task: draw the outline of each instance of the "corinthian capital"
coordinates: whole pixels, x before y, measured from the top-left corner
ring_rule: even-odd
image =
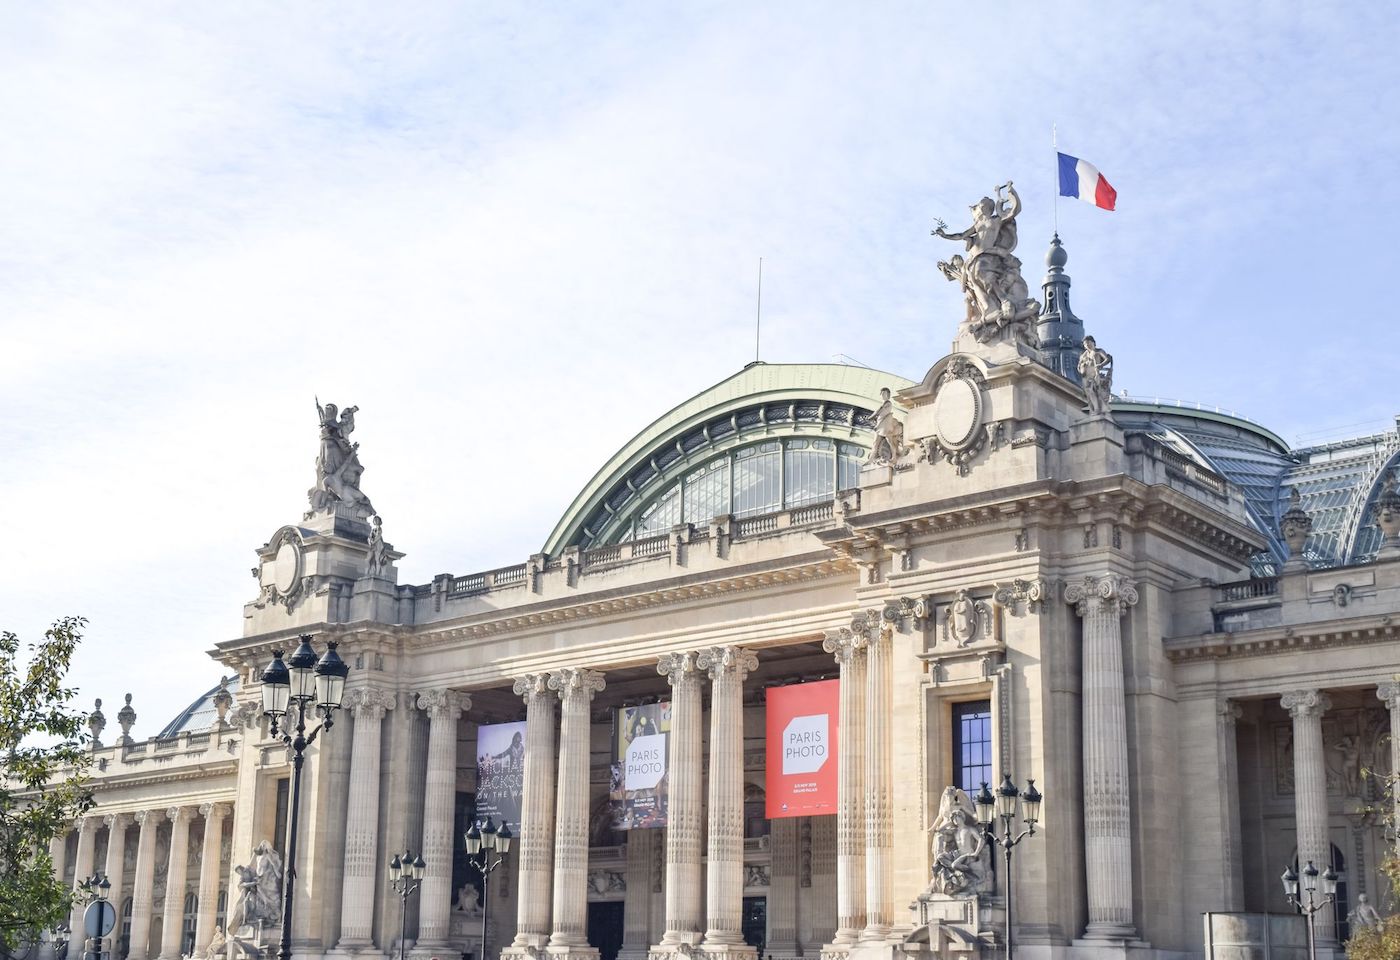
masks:
[[[103,819],[105,824],[111,832],[115,833],[126,828],[132,821],[131,815],[127,813],[115,813],[106,815]]]
[[[396,696],[378,687],[362,687],[348,691],[344,697],[343,706],[353,711],[356,718],[382,719],[385,712],[396,708]]]
[[[661,655],[658,660],[657,669],[658,673],[666,677],[671,687],[677,687],[685,684],[698,682],[699,676],[699,670],[696,654],[689,652],[678,652]]]
[[[192,820],[195,812],[195,808],[187,806],[171,806],[166,811],[166,817],[170,820],[172,824],[179,825],[187,823]]]
[[[448,720],[455,721],[460,718],[462,712],[470,708],[471,700],[468,695],[454,690],[440,689],[425,692],[418,695],[417,706],[426,712],[432,720]]]
[[[158,810],[141,810],[133,813],[133,821],[144,828],[148,822],[153,828],[161,822],[166,816],[166,812]]]
[[[1067,583],[1065,587],[1065,601],[1074,606],[1081,617],[1096,612],[1096,608],[1116,612],[1119,616],[1139,600],[1134,580],[1114,574],[1097,577],[1089,576]]]
[[[1327,694],[1318,689],[1293,691],[1285,694],[1281,697],[1281,706],[1290,713],[1294,719],[1320,717],[1331,708],[1331,702]]]
[[[1395,711],[1400,705],[1400,677],[1395,680],[1378,684],[1377,697],[1384,702],[1391,711]]]
[[[836,662],[840,665],[845,666],[864,653],[867,638],[847,628],[840,628],[835,630],[827,630],[822,645],[824,651],[833,655]]]
[[[513,690],[515,695],[522,697],[527,707],[534,702],[550,695],[549,680],[549,673],[536,673],[514,679]]]
[[[605,683],[603,673],[585,668],[566,668],[550,673],[548,681],[549,688],[556,691],[563,702],[580,697],[586,702],[592,699],[593,694],[604,689]]]
[[[748,673],[757,668],[757,658],[752,652],[736,646],[718,646],[702,650],[697,653],[696,661],[699,668],[708,671],[711,680],[717,680],[727,674],[735,674],[742,683]]]

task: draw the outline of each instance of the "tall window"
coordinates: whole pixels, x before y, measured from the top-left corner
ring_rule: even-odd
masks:
[[[792,508],[833,499],[834,494],[835,472],[832,454],[834,442],[826,439],[797,439],[788,440],[784,447],[784,467],[785,507]]]
[[[184,956],[193,956],[196,932],[198,901],[197,894],[190,893],[184,898],[182,932],[182,947]]]
[[[286,851],[286,838],[288,826],[290,778],[281,778],[276,781],[275,818],[273,844],[278,853],[285,861]]]
[[[953,784],[973,796],[983,782],[992,783],[991,707],[989,699],[955,704],[952,709]]]
[[[782,459],[781,444],[775,440],[736,452],[733,464],[733,512],[737,517],[774,512],[782,508]]]
[[[122,919],[120,927],[121,934],[117,948],[119,957],[124,958],[129,955],[132,919],[133,901],[131,897],[127,897],[122,903]]]

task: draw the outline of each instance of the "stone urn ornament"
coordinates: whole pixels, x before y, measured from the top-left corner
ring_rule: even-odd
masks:
[[[1307,565],[1303,552],[1304,546],[1313,526],[1313,521],[1307,512],[1302,509],[1300,495],[1296,487],[1290,490],[1289,509],[1281,516],[1280,531],[1289,549],[1289,558],[1284,566],[1286,570],[1306,569]]]

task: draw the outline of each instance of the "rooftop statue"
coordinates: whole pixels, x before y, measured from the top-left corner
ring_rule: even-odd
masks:
[[[1083,347],[1077,365],[1091,416],[1107,415],[1112,395],[1113,359],[1111,354],[1097,347],[1095,339],[1091,336],[1084,336]]]
[[[320,447],[316,463],[317,481],[308,493],[311,509],[307,515],[307,520],[315,513],[327,511],[340,502],[351,508],[360,519],[366,519],[375,513],[369,500],[358,486],[363,469],[358,457],[358,443],[351,443],[348,438],[355,428],[354,416],[359,407],[352,406],[339,413],[336,404],[320,405],[318,399],[316,403],[320,425]]]
[[[959,254],[938,263],[938,268],[948,280],[959,282],[966,301],[967,311],[963,325],[978,342],[986,343],[1008,334],[1020,339],[1030,339],[1029,322],[1039,313],[1039,304],[1028,296],[1028,287],[1021,274],[1021,262],[1013,253],[1017,243],[1016,218],[1023,207],[1012,182],[996,187],[996,199],[985,197],[971,207],[973,222],[967,229],[954,233],[947,232],[945,223],[940,220],[933,234],[945,239],[965,241],[966,256]]]

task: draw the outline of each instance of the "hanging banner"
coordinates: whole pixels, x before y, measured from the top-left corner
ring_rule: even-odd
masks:
[[[837,808],[839,679],[767,688],[766,697],[766,814],[769,819],[800,816],[835,814]]]
[[[664,827],[667,821],[668,791],[669,734],[671,723],[671,704],[664,702],[615,709],[610,794],[614,828],[621,830]]]
[[[513,833],[519,834],[522,805],[526,722],[518,722],[479,726],[477,732],[477,785],[475,817],[483,822],[490,816],[498,827],[504,822],[510,823]]]

